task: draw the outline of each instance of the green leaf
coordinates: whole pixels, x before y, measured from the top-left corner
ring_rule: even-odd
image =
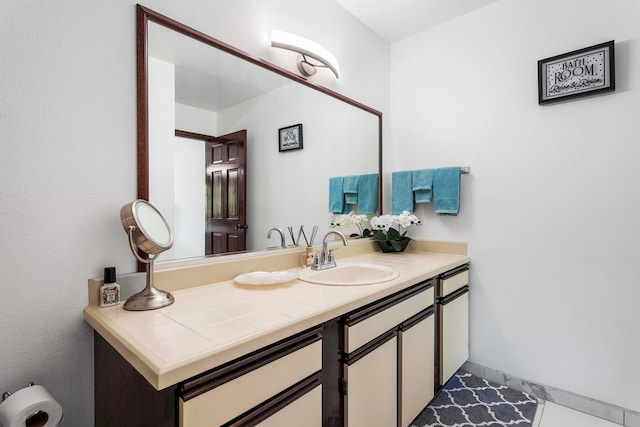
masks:
[[[400,234],[396,229],[392,228],[391,227],[388,231],[387,236],[388,234],[388,240],[393,241],[400,240],[401,238]]]
[[[393,247],[395,251],[401,251],[401,242],[397,240],[394,240],[390,242]]]
[[[379,230],[373,230],[373,235],[376,240],[381,241],[386,241],[387,239],[386,235],[381,231]]]

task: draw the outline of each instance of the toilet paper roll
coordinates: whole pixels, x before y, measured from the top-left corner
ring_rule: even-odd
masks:
[[[58,426],[62,419],[63,413],[62,408],[58,402],[54,400],[47,390],[42,385],[34,385],[22,389],[9,396],[6,400],[0,403],[0,427],[49,427]]]

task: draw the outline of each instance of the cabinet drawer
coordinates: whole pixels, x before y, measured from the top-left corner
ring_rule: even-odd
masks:
[[[446,277],[443,278],[440,283],[439,295],[437,296],[443,297],[448,295],[465,286],[469,284],[469,271],[468,269],[456,274],[452,276]]]
[[[180,425],[185,427],[203,425],[218,426],[234,418],[322,368],[322,341],[317,341],[271,362],[186,401],[180,397]]]
[[[350,353],[377,337],[400,324],[405,320],[430,306],[434,304],[434,291],[433,287],[429,287],[412,296],[386,308],[383,307],[381,311],[368,317],[363,320],[349,326],[349,318],[347,318],[347,325],[345,328],[345,352]]]

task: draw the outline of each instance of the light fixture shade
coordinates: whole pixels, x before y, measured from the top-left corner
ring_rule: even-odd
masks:
[[[305,56],[308,56],[320,62],[334,73],[337,79],[339,77],[339,65],[336,59],[328,50],[314,42],[299,36],[289,33],[277,30],[272,30],[271,41],[271,46],[285,49],[297,52]]]

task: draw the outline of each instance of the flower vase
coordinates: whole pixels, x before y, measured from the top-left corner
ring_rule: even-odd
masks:
[[[400,245],[400,247],[398,251],[390,242],[386,241],[376,241],[381,251],[385,253],[402,252],[404,251],[411,240],[410,238],[406,237],[399,241]]]

